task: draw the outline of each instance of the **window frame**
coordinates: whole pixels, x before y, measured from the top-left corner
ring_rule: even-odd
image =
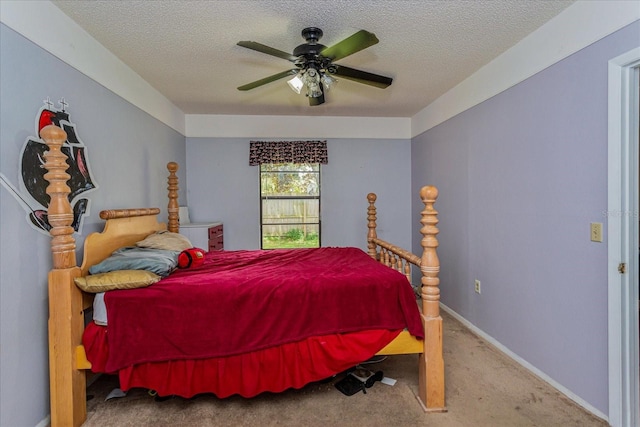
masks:
[[[263,163],[259,167],[259,180],[260,228],[260,249],[265,250],[264,245],[264,229],[265,225],[283,225],[274,223],[265,223],[263,215],[263,205],[265,200],[317,200],[318,206],[318,219],[317,223],[287,223],[286,225],[317,225],[318,229],[318,247],[322,247],[322,226],[321,203],[321,174],[322,164],[318,162],[305,162],[301,163],[289,162],[278,163],[278,164],[287,165],[303,165],[305,164],[317,166],[317,170],[308,171],[294,170],[263,171]],[[317,196],[288,196],[263,196],[262,179],[264,173],[270,174],[273,173],[284,173],[298,172],[313,173],[317,174]],[[266,250],[276,249],[278,248],[266,248]],[[306,248],[302,246],[298,248]]]

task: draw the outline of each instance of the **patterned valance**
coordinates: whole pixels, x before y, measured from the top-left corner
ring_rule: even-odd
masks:
[[[249,166],[256,166],[265,163],[315,163],[328,164],[327,143],[326,141],[250,141],[250,151]]]

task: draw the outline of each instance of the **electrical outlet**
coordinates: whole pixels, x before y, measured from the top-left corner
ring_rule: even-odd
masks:
[[[481,293],[481,281],[476,279],[474,282],[474,284],[475,292],[479,294]]]
[[[595,222],[590,224],[590,231],[591,241],[596,242],[603,242],[603,238],[602,229],[603,224]]]

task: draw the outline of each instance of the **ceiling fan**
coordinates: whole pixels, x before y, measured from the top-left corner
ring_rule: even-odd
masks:
[[[392,82],[392,78],[379,75],[336,64],[334,62],[380,42],[374,34],[363,29],[334,45],[327,47],[318,42],[323,35],[322,29],[314,27],[302,29],[302,37],[307,41],[294,49],[292,54],[252,41],[240,41],[236,45],[288,60],[296,67],[238,87],[238,90],[246,91],[289,76],[295,76],[287,82],[293,90],[299,95],[305,87],[310,106],[322,105],[325,101],[324,92],[337,82],[333,75],[380,88],[387,88]]]

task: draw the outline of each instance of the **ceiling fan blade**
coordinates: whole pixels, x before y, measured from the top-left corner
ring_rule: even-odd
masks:
[[[378,43],[379,41],[376,35],[365,30],[360,30],[351,36],[334,45],[328,47],[322,50],[320,54],[325,57],[335,61],[350,55]]]
[[[332,64],[332,68],[335,68],[335,71],[330,73],[344,78],[383,89],[391,85],[393,79],[388,77],[359,70],[343,66],[336,64]]]
[[[243,47],[274,56],[294,62],[297,58],[289,53],[267,46],[257,42],[249,41],[240,41],[236,45]]]
[[[264,78],[244,85],[236,88],[241,91],[246,91],[280,79],[289,76],[297,74],[298,70],[296,69],[290,69],[292,70],[287,70]]]

